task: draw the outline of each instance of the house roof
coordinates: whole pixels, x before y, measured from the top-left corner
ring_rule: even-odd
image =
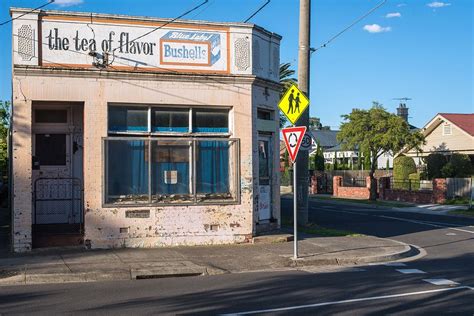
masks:
[[[446,119],[460,128],[469,134],[469,135],[474,136],[474,113],[468,114],[445,113],[439,113],[439,115]]]
[[[327,130],[310,130],[311,134],[312,132],[313,138],[317,143],[324,148],[330,148],[339,145],[339,143],[337,140],[336,136],[339,131]]]

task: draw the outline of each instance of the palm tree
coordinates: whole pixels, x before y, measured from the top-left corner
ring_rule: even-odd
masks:
[[[293,77],[291,77],[295,74],[295,70],[291,69],[290,70],[291,64],[292,63],[281,63],[279,69],[279,77],[281,86],[280,97],[281,98],[288,88],[293,84],[297,83],[297,79]],[[280,112],[279,120],[280,122],[280,128],[284,127],[287,122],[287,120],[284,114]]]

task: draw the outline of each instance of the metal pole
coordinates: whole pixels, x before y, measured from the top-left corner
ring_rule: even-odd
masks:
[[[297,175],[296,160],[293,165],[293,190],[294,195],[293,197],[294,217],[293,222],[294,220],[294,259],[298,259],[298,247],[297,228],[298,225],[297,216],[298,211],[297,206],[297,188],[296,183],[297,179]]]
[[[311,0],[300,0],[299,23],[299,39],[298,62],[298,84],[299,88],[309,99],[310,75],[310,65],[309,61],[310,55],[310,20]],[[305,225],[308,221],[308,188],[309,184],[308,173],[308,151],[304,151],[298,154],[298,178],[295,184],[299,193],[299,198],[297,199],[297,204],[299,216],[298,217],[300,224]],[[295,125],[309,127],[309,107],[308,107]]]

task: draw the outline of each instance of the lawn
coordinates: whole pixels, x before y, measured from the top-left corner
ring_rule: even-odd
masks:
[[[357,199],[339,198],[331,197],[329,196],[311,195],[311,198],[324,200],[328,200],[344,202],[359,203],[361,204],[372,205],[390,207],[409,207],[414,205],[415,204],[401,202],[393,201],[384,201],[376,200],[377,201],[366,200]]]
[[[318,236],[323,237],[359,237],[365,235],[347,231],[328,228],[323,227],[318,225],[314,223],[309,223],[303,226],[298,226],[298,231],[301,232]],[[282,218],[282,226],[293,227],[293,219],[288,219]]]

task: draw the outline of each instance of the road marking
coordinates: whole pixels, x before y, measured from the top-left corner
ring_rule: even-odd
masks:
[[[381,215],[378,215],[378,217],[386,218],[391,219],[402,221],[404,221],[419,224],[435,227],[449,229],[463,232],[467,233],[474,234],[474,231],[464,230],[465,229],[454,228],[449,226],[445,226],[441,225],[428,223],[423,221],[412,220],[401,218],[394,217]]]
[[[438,279],[434,278],[432,279],[423,279],[423,281],[430,283],[434,285],[458,285],[459,283],[446,279]]]
[[[404,274],[424,274],[427,273],[423,271],[418,269],[396,269],[396,271],[397,271]]]
[[[394,267],[406,266],[406,264],[401,262],[389,262],[391,263],[386,263],[384,264],[385,266]]]
[[[445,235],[450,236],[454,236],[458,234],[454,233],[448,233]]]
[[[311,308],[332,305],[351,303],[375,300],[387,299],[401,297],[420,295],[434,293],[449,291],[460,290],[464,290],[466,289],[473,290],[473,288],[466,286],[461,286],[455,287],[413,292],[404,293],[388,295],[369,297],[336,301],[332,301],[320,303],[302,305],[290,306],[286,307],[269,309],[249,311],[235,313],[223,314],[224,315],[245,315],[262,313],[266,313],[286,311],[290,311],[300,309]]]

